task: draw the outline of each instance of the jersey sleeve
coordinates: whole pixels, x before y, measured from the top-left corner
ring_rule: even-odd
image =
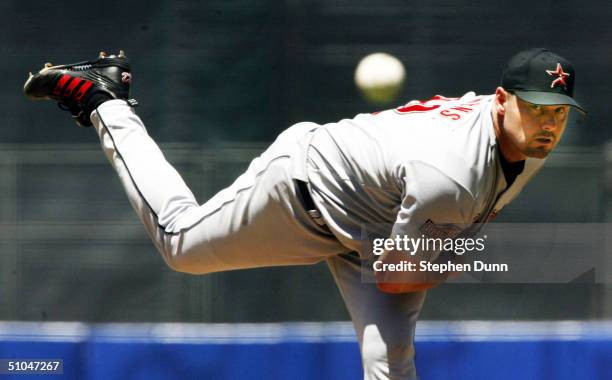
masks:
[[[398,172],[398,177],[403,187],[402,202],[394,225],[392,229],[391,238],[404,237],[415,239],[422,238],[452,238],[456,236],[471,223],[475,204],[474,198],[468,190],[442,171],[426,163],[418,161],[411,161],[401,166]],[[435,260],[439,252],[422,249],[414,253],[424,259],[431,261]]]

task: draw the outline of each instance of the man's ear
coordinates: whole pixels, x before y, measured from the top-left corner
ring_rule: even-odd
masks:
[[[495,93],[495,98],[496,110],[498,115],[503,116],[505,113],[506,108],[509,97],[509,93],[505,89],[501,87],[497,87]]]

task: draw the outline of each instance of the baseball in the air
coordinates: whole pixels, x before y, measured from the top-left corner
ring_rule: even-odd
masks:
[[[365,98],[369,101],[376,104],[385,104],[395,101],[400,92],[405,80],[405,70],[403,64],[395,56],[385,53],[374,53],[364,57],[359,63],[355,71],[355,83]]]

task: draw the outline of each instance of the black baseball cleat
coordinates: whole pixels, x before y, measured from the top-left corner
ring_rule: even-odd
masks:
[[[52,99],[57,100],[60,108],[70,111],[79,126],[91,126],[90,115],[103,101],[111,99],[125,99],[132,107],[138,104],[135,99],[129,99],[129,93],[131,80],[130,63],[122,50],[118,55],[107,55],[102,51],[97,60],[54,66],[47,62],[44,68],[36,74],[31,73],[24,86],[24,93],[31,99]]]

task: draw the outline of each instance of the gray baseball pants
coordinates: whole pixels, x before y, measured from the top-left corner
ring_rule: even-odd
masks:
[[[90,117],[100,138],[102,149],[116,171],[132,205],[143,223],[148,234],[167,264],[176,271],[199,274],[238,269],[272,266],[311,264],[326,260],[344,300],[355,327],[361,350],[365,379],[416,379],[413,341],[416,321],[425,297],[425,292],[392,295],[381,293],[373,283],[362,282],[360,259],[339,242],[327,229],[317,224],[308,214],[297,193],[294,180],[304,177],[308,134],[317,126],[312,123],[298,123],[283,132],[267,150],[252,161],[247,170],[231,185],[200,206],[176,170],[168,163],[157,145],[149,136],[142,121],[122,99],[104,102]]]

